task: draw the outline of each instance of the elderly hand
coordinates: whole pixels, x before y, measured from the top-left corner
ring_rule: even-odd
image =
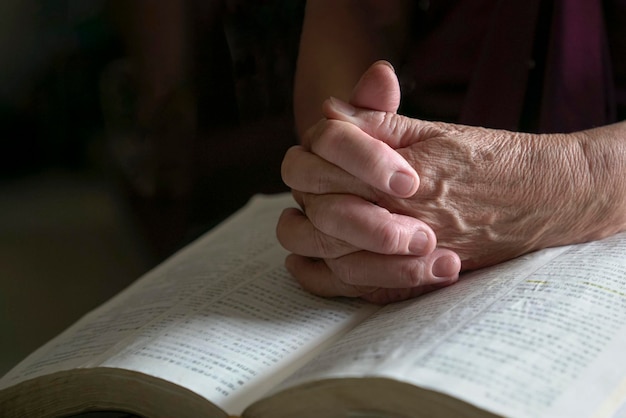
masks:
[[[303,141],[307,147],[294,147],[286,154],[283,164],[283,179],[292,188],[306,215],[294,209],[284,212],[278,226],[278,236],[283,245],[295,253],[287,261],[288,267],[305,288],[322,295],[344,294],[379,301],[403,299],[427,291],[433,286],[449,284],[455,280],[455,253],[460,256],[463,269],[472,269],[497,263],[540,248],[600,238],[623,228],[622,220],[617,221],[615,208],[623,208],[623,199],[611,196],[611,190],[598,195],[594,187],[606,172],[602,166],[614,153],[601,152],[604,141],[589,132],[565,135],[534,135],[410,119],[394,113],[395,109],[384,111],[371,110],[374,106],[361,104],[357,107],[331,98],[323,106],[325,118],[309,130]],[[429,239],[421,251],[413,251],[420,246],[409,238],[416,231],[424,231]],[[411,175],[397,155],[402,156],[419,174],[419,180]],[[398,171],[410,181],[391,182]],[[435,238],[435,232],[439,249],[431,252]],[[417,193],[410,194],[419,181]]]
[[[324,111],[328,119],[320,122],[309,134],[310,151],[300,148],[293,149],[284,157],[284,181],[295,190],[306,193],[303,207],[315,206],[315,216],[309,218],[314,225],[322,219],[337,226],[347,222],[347,216],[338,209],[345,193],[358,196],[359,204],[353,203],[352,217],[374,219],[382,209],[422,221],[435,232],[439,247],[451,250],[459,255],[464,269],[472,269],[497,263],[540,248],[578,241],[586,235],[585,228],[597,215],[591,177],[581,143],[574,135],[533,135],[442,123],[427,122],[383,112],[358,109],[332,98],[324,104]],[[389,178],[396,168],[381,150],[380,141],[388,144],[407,160],[420,176],[419,189],[410,197],[396,197],[372,180]],[[362,241],[375,242],[378,233],[363,222],[360,236]],[[321,230],[329,236],[337,238],[337,229],[324,226]],[[306,176],[299,174],[294,167],[307,166]],[[329,240],[317,246],[335,247]],[[394,251],[389,247],[375,250],[379,252]]]
[[[416,218],[393,213],[349,193],[316,196],[294,190],[294,195],[307,215],[296,209],[288,209],[282,215],[277,228],[277,234],[283,246],[294,253],[286,261],[287,267],[307,290],[323,296],[359,296],[368,300],[381,303],[409,298],[455,282],[460,268],[459,258],[451,251],[435,249],[436,238],[431,228]],[[373,141],[370,149],[358,147],[352,151],[365,153],[357,157],[349,149],[338,156],[343,159],[343,166],[353,166],[367,182],[397,197],[408,197],[415,193],[419,182],[416,172],[402,157],[383,142]],[[364,107],[383,109],[395,112],[400,98],[392,68],[384,62],[377,62],[365,73],[354,92],[351,102]],[[283,169],[288,171],[292,161],[293,176],[298,177],[321,172],[327,182],[341,181],[345,174],[343,169],[326,162],[299,145],[291,149],[285,157]],[[356,188],[361,187],[361,179],[354,177]],[[391,169],[389,176],[379,174]],[[379,170],[371,170],[374,165],[379,165]],[[361,160],[366,160],[366,165],[360,166]]]

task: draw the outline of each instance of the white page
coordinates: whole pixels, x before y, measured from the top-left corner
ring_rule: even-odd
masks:
[[[626,344],[626,304],[623,296],[626,292],[626,236],[622,235],[605,241],[576,247],[523,281],[497,303],[488,307],[478,320],[465,325],[451,338],[424,357],[415,359],[415,367],[408,378],[448,392],[460,398],[471,399],[480,406],[511,416],[590,416],[602,403],[626,374],[626,363],[621,360]]]
[[[289,195],[276,197],[257,197],[250,206],[149,273],[125,291],[90,314],[29,357],[0,380],[0,388],[41,375],[78,367],[124,366],[181,383],[188,383],[202,395],[207,396],[231,413],[237,413],[242,401],[259,396],[259,381],[267,378],[271,368],[291,367],[316,353],[311,342],[329,340],[378,308],[360,301],[348,300],[331,300],[314,297],[302,291],[282,267],[285,252],[276,241],[274,230],[281,209],[294,203]],[[184,352],[183,343],[197,355],[202,350],[231,355],[236,340],[242,340],[243,330],[258,334],[257,338],[238,346],[242,353],[238,368],[241,378],[225,380],[227,374],[205,361],[194,366],[197,371],[190,371],[189,361],[171,364],[170,360]],[[271,345],[254,330],[262,325],[276,341]],[[276,305],[276,310],[263,314],[257,306]],[[280,330],[269,321],[269,317],[282,319]],[[267,288],[277,292],[287,304],[281,304]],[[232,396],[233,388],[238,386],[245,396]],[[246,306],[233,302],[237,297],[247,298]],[[255,349],[264,355],[250,356]],[[158,350],[163,351],[160,359],[154,355]],[[146,348],[148,343],[155,343],[151,349]],[[229,332],[224,325],[228,322],[231,327]],[[214,383],[215,379],[223,381],[220,385]]]
[[[244,224],[251,214],[238,213],[228,225],[228,230],[223,226],[204,236],[145,275],[127,289],[88,315],[36,352],[0,380],[0,387],[26,377],[31,377],[76,367],[87,366],[98,356],[103,355],[117,343],[157,317],[202,289],[206,289],[208,282],[216,295],[225,292],[235,284],[221,279],[225,274],[243,263],[250,257],[269,248],[273,239],[269,224],[276,216],[281,207],[290,201],[286,196],[278,199],[255,200],[257,209],[247,209],[252,213],[258,212],[260,228],[253,238],[249,236],[250,219]],[[232,240],[225,239],[231,230]]]
[[[426,354],[449,336],[455,332],[466,322],[482,312],[489,304],[494,303],[512,288],[511,284],[522,280],[524,275],[529,274],[565,251],[564,247],[522,257],[502,265],[481,271],[479,280],[474,273],[465,275],[454,285],[409,301],[388,305],[350,332],[313,362],[293,376],[283,387],[330,376],[337,377],[346,377],[370,375],[379,369],[387,371],[398,366],[403,369],[407,366],[402,363],[398,365],[394,361],[405,359],[407,352],[415,356]]]
[[[602,406],[603,402],[626,375],[626,362],[622,361],[626,345],[626,235],[622,234],[603,241],[573,247],[548,250],[525,258],[538,258],[530,267],[522,259],[471,275],[452,287],[417,300],[388,307],[366,321],[285,385],[329,376],[388,376],[438,390],[495,412],[509,416],[586,416]],[[544,262],[559,255],[550,266]],[[584,387],[585,397],[579,396]]]
[[[132,344],[102,365],[140,371],[175,382],[207,398],[232,415],[239,415],[248,404],[260,397],[332,342],[379,308],[356,300],[333,300],[319,298],[303,292],[282,268],[269,267],[263,271],[256,269],[256,276],[229,276],[234,280],[241,280],[242,284],[238,289],[219,299],[205,299],[201,293],[195,297],[193,310],[182,309],[164,316],[135,336]]]

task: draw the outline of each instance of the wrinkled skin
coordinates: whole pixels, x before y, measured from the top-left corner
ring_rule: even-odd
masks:
[[[288,167],[285,179],[295,189],[319,195],[352,192],[364,198],[360,210],[371,211],[367,200],[392,212],[415,218],[430,226],[436,235],[438,247],[452,250],[460,256],[464,269],[472,269],[497,263],[536,249],[571,241],[571,233],[577,233],[577,221],[593,215],[585,213],[580,209],[594,207],[592,196],[584,191],[592,190],[592,181],[580,146],[575,138],[562,135],[534,135],[441,123],[423,122],[381,112],[359,111],[356,116],[346,117],[327,109],[335,119],[321,121],[310,141],[318,153],[332,155],[339,146],[336,141],[327,141],[323,137],[347,137],[345,123],[353,123],[365,130],[361,134],[393,141],[397,151],[419,174],[420,181],[418,191],[409,198],[399,198],[362,183],[346,172],[342,179],[303,184],[293,178]],[[309,178],[323,179],[325,170],[320,163],[318,173],[309,173]],[[385,138],[386,132],[402,132],[402,138]],[[327,151],[317,148],[316,141],[333,148]],[[309,201],[323,197],[308,197]]]
[[[623,149],[609,153],[602,151],[603,142],[588,131],[565,135],[535,135],[412,119],[396,114],[399,92],[393,71],[382,65],[374,65],[357,86],[349,104],[333,98],[323,104],[324,118],[308,130],[302,139],[303,145],[288,150],[283,162],[283,179],[291,188],[304,213],[294,209],[286,211],[278,222],[278,236],[283,246],[294,253],[287,260],[287,266],[304,287],[316,294],[358,296],[378,302],[401,300],[453,283],[461,269],[473,269],[494,264],[540,248],[601,238],[624,228],[623,217],[616,222],[615,209],[623,206],[623,197],[613,195],[610,189],[597,194],[597,184],[607,185],[606,168],[612,158],[623,166]],[[415,246],[416,231],[424,232],[428,239]],[[403,181],[394,182],[394,173],[402,173]],[[385,89],[375,88],[385,83]]]

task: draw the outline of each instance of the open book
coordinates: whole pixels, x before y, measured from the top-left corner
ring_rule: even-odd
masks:
[[[494,267],[464,275],[457,284],[410,301],[380,307],[359,300],[318,298],[303,292],[283,268],[284,251],[275,240],[274,229],[281,209],[294,204],[288,195],[254,198],[245,208],[153,270],[28,357],[0,380],[0,417],[55,417],[90,411],[125,411],[147,417],[357,417],[479,416],[546,417],[615,416],[626,397],[626,233],[597,242],[540,251]]]

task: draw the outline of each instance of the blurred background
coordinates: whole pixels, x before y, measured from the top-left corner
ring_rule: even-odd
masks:
[[[304,0],[228,0],[3,0],[0,4],[0,288],[0,375],[86,313],[114,295],[156,264],[215,225],[257,193],[274,193],[286,190],[280,179],[280,162],[286,149],[295,142],[291,109],[291,89]]]

